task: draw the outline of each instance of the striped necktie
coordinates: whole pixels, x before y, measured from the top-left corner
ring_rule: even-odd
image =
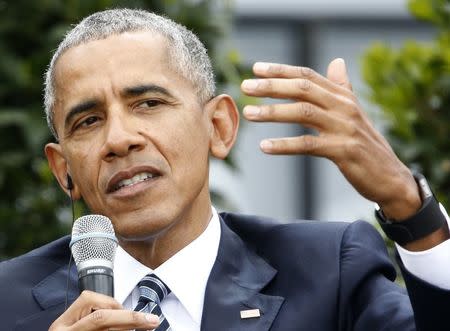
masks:
[[[149,313],[159,316],[160,324],[154,331],[165,331],[172,330],[167,320],[164,316],[160,308],[160,304],[165,297],[170,293],[170,289],[154,274],[149,274],[144,277],[137,285],[140,292],[140,296],[137,304],[134,311]]]

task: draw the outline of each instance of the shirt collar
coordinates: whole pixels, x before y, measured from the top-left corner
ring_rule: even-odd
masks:
[[[153,272],[164,281],[171,291],[178,299],[192,317],[194,321],[200,324],[202,315],[204,298],[207,282],[218,252],[221,231],[220,226],[219,217],[214,207],[212,207],[212,217],[207,227],[203,233],[193,241],[170,258],[157,268],[154,271],[137,261],[119,246],[116,252],[114,264],[114,276],[115,298],[118,302],[123,303],[133,290],[141,279],[146,275]]]

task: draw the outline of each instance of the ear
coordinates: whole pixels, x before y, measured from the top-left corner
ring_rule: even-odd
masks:
[[[70,171],[68,168],[67,162],[62,152],[61,145],[54,143],[50,143],[45,146],[45,152],[50,168],[52,172],[56,178],[60,186],[65,192],[68,196],[70,194],[68,182],[67,175],[70,175]],[[80,199],[81,195],[77,186],[72,177],[73,187],[71,191],[73,200],[77,200]]]
[[[205,110],[208,114],[211,123],[210,146],[210,150],[212,155],[217,158],[222,159],[226,158],[235,142],[239,125],[239,112],[235,103],[231,96],[224,94],[212,98],[205,106]]]

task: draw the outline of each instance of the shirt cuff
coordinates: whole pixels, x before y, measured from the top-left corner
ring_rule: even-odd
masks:
[[[443,289],[450,290],[450,239],[428,250],[417,252],[408,251],[397,244],[395,244],[401,259],[406,269],[415,276],[435,286],[437,286]],[[450,219],[444,207],[439,203],[442,212],[445,216],[450,229]]]

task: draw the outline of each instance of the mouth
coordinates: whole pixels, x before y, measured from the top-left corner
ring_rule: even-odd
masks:
[[[126,171],[122,171],[113,176],[108,185],[107,189],[107,193],[112,193],[116,192],[125,188],[130,188],[141,183],[152,180],[162,175],[159,172],[153,169],[149,169],[141,170],[136,168],[131,170]]]

